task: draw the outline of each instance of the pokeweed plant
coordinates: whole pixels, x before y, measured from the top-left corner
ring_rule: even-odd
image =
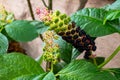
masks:
[[[40,21],[14,20],[14,17],[10,14],[3,8],[0,9],[0,32],[1,30],[0,37],[0,79],[3,80],[120,80],[120,68],[110,68],[104,69],[104,65],[106,65],[120,50],[120,46],[107,58],[102,57],[98,57],[94,54],[93,53],[97,48],[95,44],[95,39],[99,37],[109,35],[115,33],[120,33],[120,9],[119,11],[120,0],[117,0],[116,2],[110,5],[106,6],[102,8],[85,8],[74,13],[70,16],[63,14],[59,11],[54,12],[45,8],[46,9],[40,9],[38,8],[36,12],[40,19]],[[27,42],[32,40],[39,36],[41,33],[43,36],[44,47],[43,48],[43,54],[40,58],[39,60],[35,60],[28,56],[21,54],[17,52],[13,52],[10,54],[4,54],[7,53],[9,38],[11,38],[16,41],[19,42]],[[45,64],[49,65],[45,71],[41,66],[41,63],[44,61],[48,62]],[[77,59],[77,57],[82,53],[84,54],[84,58],[82,59]]]

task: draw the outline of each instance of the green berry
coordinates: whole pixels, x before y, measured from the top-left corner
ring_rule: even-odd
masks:
[[[49,20],[48,22],[47,20],[44,24],[47,26],[51,25],[50,24]]]
[[[58,16],[60,15],[60,11],[57,11],[55,12],[57,17]]]
[[[58,17],[54,18],[53,22],[54,20],[54,23],[56,23],[60,20],[57,18]]]
[[[70,22],[71,21],[70,17],[67,17],[68,22]]]
[[[60,17],[61,21],[62,20],[68,16],[65,14],[61,14]]]
[[[57,25],[55,24],[51,24],[49,30],[53,30],[53,29],[57,28]]]
[[[67,28],[67,26],[63,26],[59,29],[62,31],[65,31]]]
[[[55,32],[58,33],[59,32],[61,28],[57,27],[59,28],[55,28]]]
[[[61,27],[63,26],[63,22],[62,21],[57,24]]]
[[[67,25],[69,22],[68,18],[67,20],[66,18],[64,21],[64,25],[65,23]]]

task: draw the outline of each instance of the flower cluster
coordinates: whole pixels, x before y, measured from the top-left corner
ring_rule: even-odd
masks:
[[[44,31],[43,38],[43,39],[45,43],[45,45],[43,49],[44,53],[43,52],[44,59],[45,61],[52,62],[54,64],[56,64],[57,61],[59,56],[59,48],[58,44],[54,43],[54,39],[56,39],[56,37],[57,37],[53,31],[46,31],[45,33]]]
[[[51,20],[50,14],[52,14],[52,11],[51,11],[46,8],[42,8],[44,9],[37,8],[36,11],[36,13],[39,17],[41,21],[47,21]]]
[[[61,39],[63,39],[69,43],[70,43],[77,49],[81,52],[85,51],[85,53],[84,58],[89,59],[89,56],[91,56],[93,50],[94,52],[96,49],[95,43],[93,39],[87,34],[86,33],[85,31],[80,29],[80,26],[76,26],[75,22],[71,22],[70,17],[65,14],[60,13],[59,11],[55,11],[55,12],[49,14],[50,18],[50,20],[48,20],[44,21],[45,25],[50,26],[49,29],[50,30],[54,31],[55,32],[63,38]]]

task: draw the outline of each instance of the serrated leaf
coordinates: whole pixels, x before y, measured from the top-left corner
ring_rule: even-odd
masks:
[[[84,60],[78,60],[71,62],[68,66],[61,70],[58,74],[60,76],[60,80],[117,80],[113,75],[106,71],[100,71],[96,66],[91,63]]]
[[[36,26],[37,30],[39,34],[43,34],[44,32],[48,30],[49,27],[44,24],[43,22],[37,21],[31,21],[31,24],[35,26]]]
[[[4,36],[1,32],[0,35],[0,54],[6,53],[8,48],[8,41],[6,37],[7,36]]]
[[[12,23],[5,26],[5,29],[9,36],[15,40],[17,41],[24,42],[30,41],[36,38],[38,35],[36,27],[31,24],[30,25],[30,21],[22,20],[18,20],[13,22]]]
[[[60,37],[59,39],[55,41],[59,46],[60,48],[60,55],[64,62],[65,61],[66,63],[70,63],[71,62],[72,50],[73,49],[72,45],[68,43],[65,41]],[[67,55],[67,59],[66,57]]]
[[[28,56],[21,54],[23,53],[19,53],[13,52],[15,53],[6,54],[2,56],[0,56],[0,79],[3,80],[11,80],[15,78],[23,75],[36,74],[40,74],[44,73],[43,69],[41,67],[35,60]]]
[[[104,24],[103,25],[104,21],[103,23],[104,19],[105,15],[106,17],[107,11],[103,9],[91,8],[85,8],[87,9],[83,9],[75,13],[71,16],[71,20],[77,23],[77,25],[78,25],[82,28],[80,29],[84,29],[87,33],[88,34],[92,37],[98,37],[108,35],[116,32],[120,32],[120,31],[119,31],[112,25],[108,23]]]

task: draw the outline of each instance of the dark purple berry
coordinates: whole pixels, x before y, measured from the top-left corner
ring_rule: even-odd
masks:
[[[85,59],[89,59],[89,57],[91,54],[91,52],[90,51],[86,51],[84,57]]]
[[[69,31],[65,33],[67,34],[65,35],[70,35],[70,31]]]
[[[62,36],[62,35],[66,34],[63,32],[59,32],[58,35]]]
[[[72,22],[72,28],[76,27],[75,26],[75,22]]]
[[[79,33],[80,29],[80,27],[77,27],[76,30],[77,33]]]
[[[71,30],[71,34],[74,34],[75,32],[75,30]]]
[[[77,39],[78,37],[78,35],[74,35],[73,38],[73,39]]]
[[[92,46],[92,50],[95,51],[96,50],[96,46]]]
[[[84,37],[82,38],[82,42],[84,42],[88,39],[85,37]]]
[[[82,35],[86,35],[85,31],[83,30],[81,30]]]

